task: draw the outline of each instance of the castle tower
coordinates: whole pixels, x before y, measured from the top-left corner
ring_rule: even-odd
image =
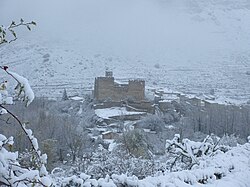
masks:
[[[113,72],[111,71],[106,71],[105,73],[105,77],[99,77],[95,78],[94,91],[94,98],[98,100],[104,100],[110,98],[112,96],[114,85],[114,81]]]
[[[111,71],[106,70],[105,73],[105,77],[113,77],[113,72]]]
[[[114,77],[113,76],[113,72],[111,71],[106,70],[105,73],[105,77],[99,77],[95,78],[94,91],[94,98],[97,100],[101,101],[110,100],[118,102],[123,100],[127,100],[130,99],[134,101],[141,101],[145,100],[145,81],[143,80],[129,80],[128,84],[123,84],[115,83]]]
[[[128,87],[128,97],[130,97],[135,100],[140,101],[145,100],[145,81],[143,80],[129,80]]]

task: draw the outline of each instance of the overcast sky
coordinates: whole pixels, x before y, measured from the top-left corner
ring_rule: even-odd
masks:
[[[228,40],[228,35],[222,34],[229,31],[227,29],[228,20],[200,20],[204,7],[200,9],[195,5],[186,0],[181,1],[165,0],[0,0],[0,23],[8,24],[13,19],[17,20],[21,17],[28,21],[33,20],[39,24],[32,33],[42,40],[65,40],[75,42],[84,49],[118,55],[142,55],[160,56],[176,54],[184,54],[190,56],[196,56],[197,52],[201,54],[205,54],[209,51],[223,50],[232,48],[232,42]],[[240,47],[242,44],[236,42]]]

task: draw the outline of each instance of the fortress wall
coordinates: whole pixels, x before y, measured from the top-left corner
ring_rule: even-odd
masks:
[[[116,101],[120,101],[126,99],[127,97],[128,90],[128,86],[127,85],[125,86],[115,86],[113,92],[112,99]]]
[[[155,111],[154,112],[154,107],[153,107],[151,102],[145,101],[141,101],[143,102],[139,102],[129,103],[129,107],[130,106],[137,109],[145,110],[149,113],[154,113]]]
[[[132,99],[137,101],[141,101],[145,99],[145,81],[141,80],[130,80],[128,84],[127,85],[123,85],[115,84],[114,79],[114,77],[99,77],[95,79],[94,92],[94,97],[98,100],[106,100],[110,98],[113,101],[119,101],[128,99]]]
[[[141,80],[130,80],[128,86],[128,97],[130,97],[138,101],[144,100],[145,98],[145,81]]]
[[[95,79],[95,98],[98,100],[104,100],[110,98],[112,99],[112,97],[114,86],[114,78],[112,77],[99,77]]]

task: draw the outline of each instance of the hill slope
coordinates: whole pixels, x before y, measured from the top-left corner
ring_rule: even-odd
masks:
[[[49,27],[45,21],[46,16],[34,14],[35,19],[41,24],[31,36],[0,48],[0,55],[2,62],[29,78],[37,95],[42,96],[60,97],[64,87],[72,94],[80,94],[93,88],[94,77],[103,75],[106,68],[113,69],[115,77],[122,81],[131,78],[145,78],[148,87],[165,87],[184,92],[207,92],[211,89],[215,89],[216,94],[239,100],[248,100],[250,91],[250,37],[249,33],[250,23],[250,0],[232,1],[217,0],[201,1],[182,0],[138,1],[120,4],[113,1],[101,2],[85,0],[83,4],[79,2],[68,6],[69,11],[77,5],[82,6],[82,11],[77,10],[67,17],[72,20],[80,15],[84,17],[79,23],[77,27],[74,21],[66,22],[67,26],[59,23],[60,10],[56,18],[50,17],[54,21],[58,21],[58,25]],[[45,14],[52,15],[51,6]],[[46,2],[38,8],[42,9],[46,7]],[[18,8],[25,11],[25,4]],[[2,14],[6,11],[3,6]],[[47,36],[46,32],[51,32]]]

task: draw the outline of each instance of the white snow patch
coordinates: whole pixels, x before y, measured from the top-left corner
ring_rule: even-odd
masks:
[[[95,114],[99,117],[105,119],[110,119],[108,118],[116,116],[133,115],[143,114],[146,112],[139,112],[127,111],[125,107],[111,107],[113,108],[97,109],[95,110]]]

